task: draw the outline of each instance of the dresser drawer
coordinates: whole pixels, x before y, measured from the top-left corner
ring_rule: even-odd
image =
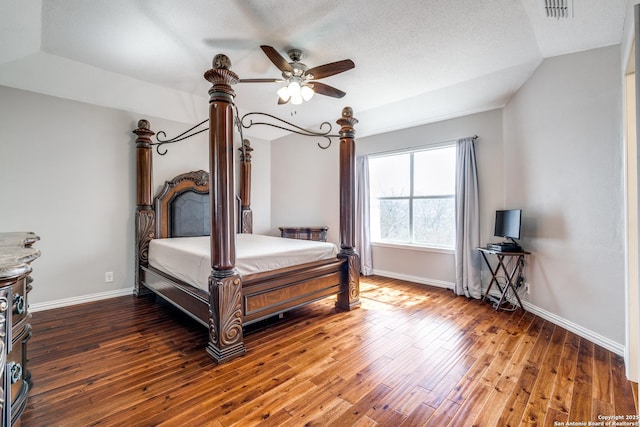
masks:
[[[16,281],[12,286],[11,307],[12,328],[15,333],[27,323],[28,319],[27,285],[30,281],[29,276],[25,276]]]
[[[13,336],[13,343],[11,352],[7,356],[7,362],[5,370],[5,381],[6,389],[11,391],[7,395],[7,399],[10,393],[11,405],[11,412],[12,424],[18,418],[23,411],[27,401],[27,396],[31,386],[31,380],[30,373],[27,368],[27,343],[31,336],[31,328],[28,324],[27,327],[23,328],[20,334]]]
[[[327,233],[328,227],[323,226],[319,227],[279,227],[281,233],[281,237],[288,238],[298,239],[303,240],[310,240],[326,242],[327,237]]]

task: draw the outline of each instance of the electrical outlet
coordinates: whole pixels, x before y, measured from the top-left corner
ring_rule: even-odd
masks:
[[[526,294],[530,294],[530,285],[527,281],[525,284],[525,290]]]
[[[108,282],[113,282],[114,276],[113,277],[113,272],[105,272],[105,277],[104,275],[105,281],[105,282],[110,283]]]

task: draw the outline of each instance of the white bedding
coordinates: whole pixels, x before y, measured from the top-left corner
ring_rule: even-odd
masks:
[[[330,258],[335,258],[337,254],[337,248],[335,244],[329,243],[250,234],[237,234],[236,239],[236,267],[240,275],[244,275],[273,270],[294,265]],[[210,244],[209,235],[200,237],[187,237],[151,240],[148,253],[149,265],[155,268],[192,285],[208,291],[208,279],[211,272],[210,251]]]

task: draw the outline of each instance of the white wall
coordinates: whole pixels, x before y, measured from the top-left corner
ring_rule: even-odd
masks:
[[[622,98],[620,76],[620,46],[613,46],[545,60],[531,78],[512,99],[504,111],[505,200],[507,205],[524,208],[522,246],[532,251],[527,268],[527,279],[531,287],[530,302],[540,308],[618,343],[624,343],[624,225],[622,139]]]
[[[312,138],[293,135],[272,142],[272,157],[271,176],[272,194],[271,209],[272,227],[271,234],[279,235],[278,226],[328,226],[328,240],[337,244],[339,239],[339,141],[334,141],[328,149],[324,150],[318,147],[317,141]]]
[[[0,212],[0,231],[32,230],[42,238],[37,246],[43,254],[34,264],[34,284],[29,303],[40,304],[106,293],[128,292],[133,287],[134,267],[135,158],[135,136],[131,133],[140,118],[148,118],[154,131],[165,130],[169,137],[179,134],[192,125],[122,111],[0,86],[0,198],[2,205]],[[164,181],[180,173],[198,169],[208,170],[208,153],[207,132],[182,143],[171,145],[167,156],[154,155],[154,187],[159,188]],[[253,158],[254,184],[261,184],[260,191],[254,191],[254,216],[257,230],[268,230],[270,226],[270,186],[265,184],[270,173],[270,143],[251,138],[255,149]],[[105,284],[103,274],[108,271],[114,272],[114,282]]]

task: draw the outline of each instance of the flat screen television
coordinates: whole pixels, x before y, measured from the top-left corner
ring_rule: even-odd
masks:
[[[511,210],[497,210],[496,213],[494,235],[498,237],[502,237],[513,240],[520,239],[521,225],[521,218],[522,210],[516,209]]]

